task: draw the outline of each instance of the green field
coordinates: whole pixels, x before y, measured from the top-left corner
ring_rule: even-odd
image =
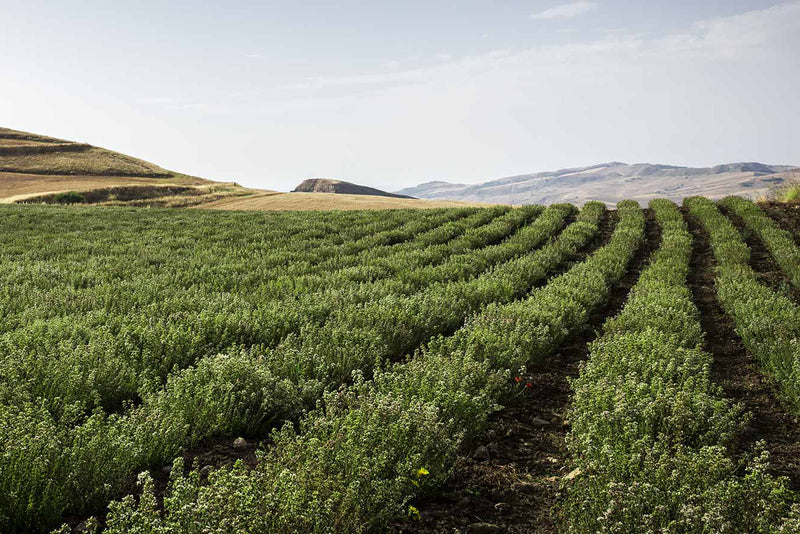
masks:
[[[177,209],[6,205],[0,207],[0,532],[101,531],[110,532],[454,532],[484,524],[514,532],[799,532],[800,446],[800,259],[795,222],[742,199],[709,200],[695,197],[680,206],[658,199],[645,208],[626,200],[612,212],[602,204],[412,210],[313,212],[226,212]],[[511,418],[534,438],[499,431]],[[723,363],[736,360],[755,378],[744,380]],[[537,381],[545,372],[560,398]]]

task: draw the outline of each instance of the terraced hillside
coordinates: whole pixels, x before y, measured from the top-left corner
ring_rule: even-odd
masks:
[[[161,206],[191,206],[228,197],[248,195],[250,191],[235,184],[215,182],[171,172],[151,163],[126,155],[93,146],[0,127],[0,203],[31,202],[68,203],[72,202]],[[66,193],[73,193],[68,197],[58,196]]]
[[[600,204],[415,210],[291,212],[254,212],[0,205],[0,275],[5,279],[0,308],[0,532],[454,532],[796,532],[800,528],[799,363],[800,359],[800,246],[793,207],[728,198],[719,203],[695,196],[680,206],[662,198],[644,206],[624,200],[613,211]]]
[[[118,153],[86,144],[72,142],[0,127],[0,172],[27,174],[105,176],[130,176],[160,178],[170,178],[173,174],[151,163]]]

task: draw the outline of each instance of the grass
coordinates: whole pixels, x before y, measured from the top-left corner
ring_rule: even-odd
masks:
[[[796,202],[800,201],[800,183],[794,183],[787,186],[780,194],[778,198],[780,202]]]
[[[86,144],[70,142],[29,133],[0,128],[0,172],[7,172],[31,174],[62,175],[142,176],[147,177],[171,177],[173,173],[153,164],[140,159]]]

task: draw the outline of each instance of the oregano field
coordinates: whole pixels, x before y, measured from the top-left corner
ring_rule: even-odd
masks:
[[[735,196],[716,201],[694,196],[680,205],[658,198],[645,207],[627,200],[610,209],[602,204],[412,210],[293,212],[235,212],[114,207],[4,205],[0,207],[0,532],[216,533],[441,532],[800,532],[800,219],[781,204],[761,205]]]

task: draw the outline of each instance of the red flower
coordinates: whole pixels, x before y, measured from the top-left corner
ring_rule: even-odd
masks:
[[[519,383],[521,381],[521,377],[518,377],[518,376],[514,378],[515,382]]]
[[[526,383],[525,387],[528,388],[532,388],[533,386],[533,384],[529,382],[527,383]]]

